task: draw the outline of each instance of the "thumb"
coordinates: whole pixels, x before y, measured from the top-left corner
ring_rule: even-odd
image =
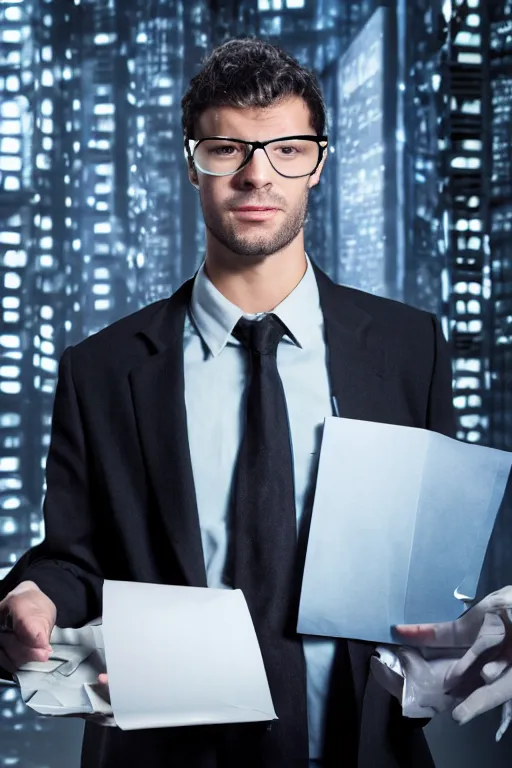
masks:
[[[49,642],[50,638],[51,630],[50,622],[41,617],[29,617],[14,624],[14,630],[16,635],[20,641],[29,647],[34,648],[48,648],[50,644]]]

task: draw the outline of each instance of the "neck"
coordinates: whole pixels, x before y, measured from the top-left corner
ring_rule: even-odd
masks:
[[[307,266],[302,236],[287,247],[256,262],[247,257],[219,252],[218,248],[206,248],[205,269],[207,276],[224,297],[237,306],[245,313],[252,314],[271,311],[283,301],[295,288],[304,276]]]

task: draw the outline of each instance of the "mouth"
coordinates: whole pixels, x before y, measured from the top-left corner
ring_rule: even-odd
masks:
[[[268,219],[275,215],[279,209],[265,206],[242,206],[237,208],[232,209],[233,213],[239,218],[256,221]]]

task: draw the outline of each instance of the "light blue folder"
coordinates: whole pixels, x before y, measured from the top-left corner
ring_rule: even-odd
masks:
[[[428,430],[333,417],[325,419],[318,474],[299,609],[298,631],[304,634],[351,638],[386,643],[398,642],[391,628],[396,624],[448,621],[455,619],[466,609],[462,600],[474,598],[485,554],[512,465],[512,453],[462,442]]]

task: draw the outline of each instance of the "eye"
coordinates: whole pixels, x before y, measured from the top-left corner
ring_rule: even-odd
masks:
[[[231,145],[230,146],[226,145],[221,145],[208,148],[208,153],[215,155],[226,155],[230,156],[236,153],[238,150],[235,146]]]

